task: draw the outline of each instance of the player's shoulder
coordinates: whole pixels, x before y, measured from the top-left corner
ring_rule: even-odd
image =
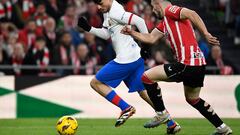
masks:
[[[182,7],[175,5],[170,5],[166,8],[165,9],[165,13],[171,13],[175,14],[176,13],[182,9]]]
[[[115,0],[113,0],[113,2],[110,10],[109,13],[112,14],[120,13],[121,11],[125,11],[122,5]]]

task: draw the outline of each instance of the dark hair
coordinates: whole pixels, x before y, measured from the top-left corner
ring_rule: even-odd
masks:
[[[36,43],[38,41],[42,41],[46,42],[46,40],[44,36],[38,36],[36,39]]]
[[[102,0],[93,0],[94,3],[99,4],[100,4]]]
[[[42,5],[45,7],[46,7],[45,3],[41,1],[39,1],[36,3],[36,7],[38,7]]]

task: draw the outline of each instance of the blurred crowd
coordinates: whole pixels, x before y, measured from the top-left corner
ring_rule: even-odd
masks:
[[[115,54],[113,50],[111,40],[106,41],[94,36],[95,35],[85,32],[81,32],[77,29],[76,29],[79,16],[85,16],[93,27],[102,27],[103,18],[102,14],[98,11],[97,6],[90,0],[0,0],[0,65],[12,65],[14,69],[0,69],[3,74],[25,75],[61,75],[78,74],[91,75],[96,73],[101,65],[103,65],[114,58]],[[150,5],[149,0],[131,0],[129,1],[121,1],[127,11],[132,12],[142,17],[146,22],[148,30],[150,31],[154,29],[159,20],[156,19],[152,14],[152,8]],[[152,67],[161,64],[169,63],[174,61],[174,57],[167,41],[163,40],[151,49],[152,56],[146,60],[146,67]],[[201,38],[200,34],[197,34],[200,47],[203,51],[205,56],[214,59],[214,56],[209,56],[211,51],[208,47],[207,43]],[[18,68],[22,65],[33,65],[39,67],[39,69],[24,69]],[[236,26],[238,29],[236,37],[240,39],[240,18],[238,15],[238,21],[236,21]],[[61,68],[51,69],[46,67],[55,66],[71,66],[74,67],[69,69]],[[221,65],[221,62],[215,62],[215,66]],[[220,74],[232,74],[231,68],[230,72]]]
[[[234,37],[234,44],[236,45],[240,45],[240,8],[240,1],[238,0],[210,0],[212,1],[206,0],[200,0],[200,6],[205,8],[208,12],[213,11],[219,16],[220,21],[221,21],[225,24],[229,31],[228,34],[229,37]]]

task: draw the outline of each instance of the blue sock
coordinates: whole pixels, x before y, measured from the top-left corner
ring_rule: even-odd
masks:
[[[167,123],[167,127],[171,127],[175,125],[175,121],[173,120],[169,120]]]
[[[112,90],[105,98],[110,102],[115,105],[119,107],[122,111],[125,110],[131,106],[128,104],[116,94],[114,90]]]

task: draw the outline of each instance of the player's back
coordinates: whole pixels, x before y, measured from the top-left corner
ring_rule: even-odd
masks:
[[[129,63],[133,62],[137,60],[141,57],[140,54],[140,48],[138,45],[131,36],[122,34],[121,31],[125,25],[126,24],[121,23],[118,18],[121,18],[123,15],[125,11],[121,5],[114,0],[111,8],[109,12],[105,13],[104,14],[104,20],[103,27],[107,28],[111,36],[112,44],[113,42],[113,47],[116,53],[116,56],[115,61],[119,63]]]

